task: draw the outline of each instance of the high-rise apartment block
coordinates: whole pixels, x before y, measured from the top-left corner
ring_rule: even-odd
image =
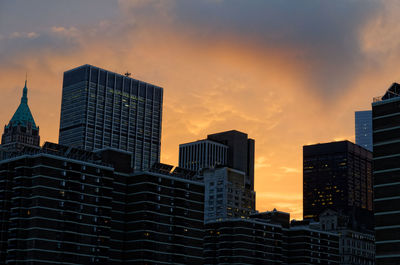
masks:
[[[97,150],[109,147],[126,151],[133,153],[133,165],[136,170],[147,169],[160,160],[161,132],[163,89],[157,86],[89,65],[84,65],[64,73],[59,138],[59,144],[72,146],[86,150]]]
[[[345,214],[353,218],[352,224],[355,226],[373,227],[372,209],[373,209],[372,175],[372,153],[365,149],[348,141],[341,141],[322,144],[309,145],[303,147],[303,217],[317,219],[319,215],[326,209],[331,209]]]
[[[374,202],[375,222],[376,244],[376,265],[400,264],[400,163],[400,84],[394,83],[386,92],[383,97],[375,98],[372,104],[373,122],[373,142],[374,166],[373,170],[374,182]]]
[[[336,232],[322,231],[317,224],[315,225],[304,222],[294,222],[292,221],[289,229],[285,229],[285,243],[287,264],[323,264],[338,265],[340,264],[339,245],[339,236]]]
[[[356,111],[355,114],[355,138],[356,144],[357,144],[372,152],[373,148],[372,143],[372,112],[373,111],[370,110],[366,111]]]
[[[203,264],[203,231],[204,185],[200,182],[174,176],[174,172],[161,174],[156,172],[134,173],[130,165],[132,153],[108,148],[93,152],[46,142],[42,148],[24,147],[20,154],[0,161],[0,264],[101,264],[105,265],[130,264]]]
[[[285,257],[283,255],[284,251],[283,246],[284,237],[281,225],[269,223],[263,220],[234,218],[230,218],[206,224],[204,243],[204,264],[252,264],[273,265],[284,264]]]
[[[275,211],[254,214],[245,219],[241,218],[229,218],[216,221],[205,224],[204,253],[205,264],[255,264],[276,265],[280,264],[284,265],[293,264],[325,264],[336,265],[340,264],[339,245],[339,236],[337,232],[324,231],[319,228],[319,223],[311,224],[308,222],[293,222],[289,223],[290,215],[286,213],[274,210]]]

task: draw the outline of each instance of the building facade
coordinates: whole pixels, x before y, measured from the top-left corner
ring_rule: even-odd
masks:
[[[24,86],[20,104],[11,119],[8,125],[4,126],[4,131],[2,137],[2,149],[11,151],[12,150],[18,151],[22,149],[24,145],[35,146],[39,146],[40,142],[39,129],[35,122],[29,107],[28,104],[28,99],[27,95],[28,91],[27,87],[27,83],[25,80],[25,86]]]
[[[321,264],[340,265],[339,244],[339,236],[337,233],[333,233],[326,231],[322,231],[307,224],[297,224],[292,221],[290,229],[284,229],[285,237],[286,243],[285,241],[286,250],[285,252],[287,264],[308,265]]]
[[[204,264],[265,264],[267,265],[284,264],[285,257],[283,255],[283,234],[282,227],[276,224],[272,224],[262,220],[252,219],[232,218],[206,224],[206,228],[204,242]]]
[[[373,124],[374,165],[373,175],[374,177],[374,202],[375,222],[376,244],[376,264],[381,265],[396,264],[400,264],[400,166],[399,168],[400,159],[400,84],[394,83],[386,92],[383,97],[376,98],[372,104]]]
[[[221,167],[205,170],[203,174],[205,190],[205,200],[204,219],[206,223],[212,221],[229,218],[240,217],[244,218],[250,215],[255,209],[255,192],[245,187],[246,176],[244,172],[225,167]]]
[[[355,114],[355,142],[359,145],[372,152],[373,151],[372,136],[372,113],[371,109],[366,111],[356,111]]]
[[[373,215],[372,211],[373,207],[372,174],[372,153],[365,149],[348,141],[341,141],[322,144],[311,145],[303,147],[303,216],[305,219],[310,218],[318,220],[318,215],[328,208],[342,213],[351,217],[352,227],[362,227],[373,228]]]
[[[1,187],[0,208],[0,263],[5,264],[107,264],[109,256],[111,233],[112,184],[113,168],[99,163],[89,162],[91,154],[80,150],[70,149],[67,156],[64,148],[57,145],[46,143],[42,149],[33,148],[29,151],[26,147],[23,155],[0,161],[0,183]]]
[[[320,214],[319,220],[320,228],[321,230],[336,233],[339,235],[339,248],[340,260],[342,265],[375,265],[375,238],[373,230],[369,230],[357,231],[349,228],[348,226],[349,218],[331,210],[326,210]]]
[[[108,148],[93,152],[46,142],[42,148],[26,147],[19,154],[0,161],[0,264],[7,264],[124,264],[203,264],[203,233],[204,185],[200,182],[174,176],[174,172],[161,174],[153,172],[143,173],[134,173],[130,163],[133,155],[129,152]]]
[[[246,176],[246,187],[250,189],[254,190],[254,161],[255,143],[254,139],[249,139],[247,134],[234,130],[208,135],[206,139],[184,144],[180,144],[179,149],[179,166],[188,169],[197,171],[203,169],[212,168],[216,166],[225,166],[244,172]]]
[[[199,172],[204,169],[214,168],[215,166],[222,165],[227,165],[228,150],[228,146],[217,142],[205,139],[194,142],[179,145],[179,167],[185,168]]]
[[[152,173],[138,173],[128,179],[127,190],[128,188],[126,215],[126,225],[129,230],[126,235],[129,239],[125,243],[126,255],[125,263],[131,264],[203,264],[204,212],[204,187],[202,183],[174,176],[173,171],[169,174]]]
[[[64,73],[59,138],[59,144],[72,146],[86,150],[97,150],[107,147],[133,152],[133,167],[137,170],[142,170],[150,168],[152,164],[160,161],[161,132],[163,88],[89,65],[84,65]]]
[[[246,176],[246,187],[254,191],[254,165],[255,147],[255,143],[254,139],[250,139],[246,133],[241,132],[234,130],[229,131],[213,134],[208,135],[207,138],[208,139],[228,146],[227,166],[231,168],[245,172]]]

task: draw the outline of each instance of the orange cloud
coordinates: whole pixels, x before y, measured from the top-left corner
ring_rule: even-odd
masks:
[[[373,31],[382,35],[389,34],[396,19],[385,19],[374,16],[356,32],[360,51],[366,58],[366,64],[351,75],[332,100],[321,97],[319,86],[324,83],[315,82],[315,65],[323,65],[309,59],[306,51],[294,45],[276,45],[272,43],[249,42],[231,32],[211,38],[206,33],[204,37],[186,26],[175,28],[174,1],[154,1],[156,13],[162,18],[143,20],[148,2],[121,0],[121,19],[102,21],[95,25],[54,26],[37,33],[38,37],[29,39],[26,48],[5,56],[0,66],[0,88],[3,95],[0,99],[0,122],[7,123],[18,105],[26,71],[28,72],[29,102],[33,114],[39,127],[42,141],[57,142],[61,100],[62,74],[65,70],[87,63],[122,73],[128,70],[133,73],[133,77],[164,87],[164,105],[161,161],[167,163],[178,164],[178,144],[204,138],[208,134],[233,129],[243,131],[256,140],[256,186],[258,211],[276,209],[291,212],[292,218],[302,218],[302,146],[306,144],[331,141],[344,137],[353,141],[354,121],[354,111],[369,108],[372,96],[381,94],[399,73],[397,64],[400,54],[396,53],[380,58],[375,55],[394,50],[389,41],[375,41]],[[143,11],[141,16],[131,16],[130,10],[138,8]],[[333,71],[331,79],[341,79]]]

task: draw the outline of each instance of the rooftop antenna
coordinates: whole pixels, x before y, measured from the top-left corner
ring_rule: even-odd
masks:
[[[127,77],[130,77],[131,75],[132,74],[127,71],[124,75]]]

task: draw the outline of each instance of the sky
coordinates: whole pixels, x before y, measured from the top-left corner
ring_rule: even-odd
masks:
[[[291,218],[302,219],[302,145],[349,139],[354,142],[354,111],[370,109],[373,97],[382,95],[391,84],[400,81],[400,27],[398,21],[400,0],[338,0],[334,1],[314,0],[109,0],[0,0],[0,123],[7,124],[19,104],[26,73],[28,74],[29,104],[36,122],[40,127],[41,141],[58,142],[58,135],[63,72],[83,64],[90,64],[119,73],[132,72],[132,77],[164,87],[161,162],[178,165],[178,144],[203,139],[209,134],[235,129],[246,133],[256,141],[255,185],[258,211],[275,209],[291,212]]]

